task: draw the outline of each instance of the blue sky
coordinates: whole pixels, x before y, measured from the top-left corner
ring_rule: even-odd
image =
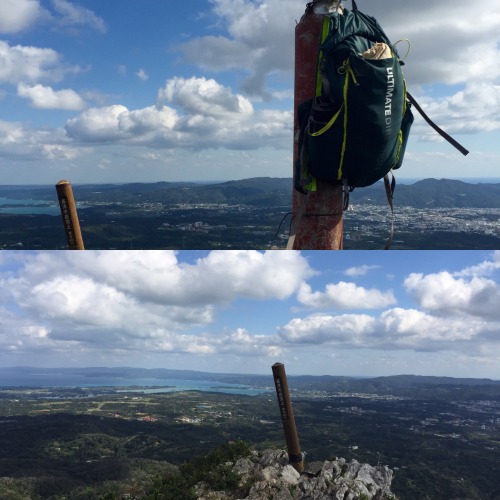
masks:
[[[267,373],[275,361],[285,362],[288,372],[298,374],[370,376],[412,373],[416,374],[499,378],[500,348],[500,253],[481,251],[358,252],[224,251],[202,252],[139,251],[53,252],[1,252],[0,259],[0,366],[126,366],[182,368],[216,372]]]
[[[225,180],[260,176],[291,177],[294,25],[304,12],[305,0],[187,0],[180,2],[160,0],[107,2],[100,0],[3,0],[0,4],[0,183],[54,183],[65,177],[75,183],[177,180]],[[400,178],[436,178],[499,177],[500,154],[497,138],[500,125],[500,71],[498,63],[500,23],[493,0],[484,0],[471,23],[466,14],[471,9],[470,2],[449,0],[406,3],[391,0],[359,3],[360,9],[377,18],[392,41],[409,37],[412,46],[404,66],[409,88],[433,118],[472,151],[466,159],[444,142],[417,116]]]

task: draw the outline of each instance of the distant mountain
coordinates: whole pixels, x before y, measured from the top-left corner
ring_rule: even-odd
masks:
[[[166,205],[184,203],[233,204],[244,204],[256,206],[290,206],[292,197],[292,180],[288,178],[275,178],[263,177],[209,184],[189,182],[174,182],[74,185],[73,190],[77,201],[82,202],[162,203]],[[410,206],[418,208],[500,208],[500,184],[473,184],[455,180],[441,179],[426,179],[410,185],[398,184],[394,195],[395,203],[400,206]],[[56,200],[55,190],[53,186],[0,186],[0,196],[12,198],[25,199]],[[370,187],[355,189],[351,196],[351,204],[387,204],[384,187],[380,182]]]
[[[278,206],[291,204],[291,180],[279,178],[254,178],[244,180],[223,182],[224,183],[201,186],[187,186],[179,190],[170,189],[158,191],[147,196],[148,201],[154,201],[166,203],[183,203],[242,204],[261,206],[266,205]]]
[[[113,378],[122,379],[125,386],[127,379],[154,379],[209,380],[237,384],[246,384],[264,387],[273,385],[271,369],[269,375],[251,374],[214,373],[191,370],[181,370],[162,368],[104,367],[62,368],[6,367],[0,367],[0,386],[5,381],[11,381],[18,377],[49,375],[61,377],[62,380],[69,376],[78,376],[90,379],[97,378]],[[289,380],[295,389],[322,389],[336,391],[350,390],[382,392],[394,389],[406,389],[426,387],[449,386],[493,386],[500,387],[500,380],[445,377],[433,376],[399,375],[370,378],[359,378],[340,376],[334,376],[288,375]]]
[[[378,377],[370,380],[372,384],[382,387],[385,385],[389,387],[399,387],[403,388],[438,386],[456,385],[463,386],[494,385],[500,386],[500,381],[495,381],[490,379],[480,378],[458,378],[450,377],[428,376],[404,375],[399,375],[395,376]]]
[[[409,185],[397,184],[394,196],[395,204],[401,206],[410,206],[418,208],[500,208],[500,183],[494,184],[472,184],[456,180],[442,179],[425,179]],[[385,190],[380,182],[375,185],[360,189],[355,189],[351,197],[351,203],[387,204]]]
[[[259,206],[282,206],[291,204],[291,179],[281,178],[253,178],[242,180],[211,184],[203,184],[191,182],[167,182],[147,183],[72,185],[76,202],[161,203],[168,205],[187,203],[210,204],[243,204]],[[0,186],[0,196],[21,199],[57,200],[54,186]]]

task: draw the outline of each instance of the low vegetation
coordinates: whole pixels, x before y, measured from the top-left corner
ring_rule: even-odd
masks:
[[[222,489],[238,491],[237,481],[226,464],[248,453],[248,443],[257,449],[283,447],[284,441],[278,408],[273,395],[249,396],[194,392],[153,394],[119,392],[122,388],[102,388],[103,395],[95,388],[92,395],[82,391],[63,389],[40,390],[20,389],[0,390],[0,499],[94,500],[101,497],[111,499],[191,499],[195,493],[194,486],[202,480],[213,490]],[[453,384],[448,380],[426,381],[421,386],[411,381],[374,379],[362,389],[361,382],[323,378],[315,387],[310,379],[290,380],[291,387],[300,386],[292,395],[300,442],[308,461],[324,460],[334,456],[375,465],[388,465],[394,472],[392,491],[405,500],[453,498],[482,499],[500,497],[498,466],[500,459],[500,386],[485,381],[483,385]]]

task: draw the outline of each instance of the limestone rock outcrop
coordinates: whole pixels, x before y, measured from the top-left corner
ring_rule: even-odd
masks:
[[[392,472],[387,466],[374,466],[360,463],[355,460],[348,462],[342,458],[306,464],[304,472],[300,474],[288,463],[288,455],[284,450],[268,449],[258,452],[254,451],[249,457],[238,459],[232,466],[232,471],[240,477],[239,483],[246,496],[237,496],[223,492],[206,491],[202,482],[198,486],[197,495],[199,500],[299,500],[396,500],[396,496],[391,492]]]

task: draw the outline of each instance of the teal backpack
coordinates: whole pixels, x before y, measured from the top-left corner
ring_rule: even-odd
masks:
[[[418,110],[430,125],[465,155],[469,152],[433,123],[407,91],[401,67],[404,63],[400,59],[397,51],[375,19],[359,11],[354,0],[353,9],[329,14],[323,20],[320,50],[318,57],[316,85],[313,99],[304,102],[298,107],[299,139],[299,153],[294,169],[294,187],[303,194],[316,190],[316,179],[344,185],[344,209],[348,208],[350,191],[357,187],[368,186],[383,178],[391,210],[395,185],[394,175],[390,183],[388,173],[401,167],[411,126],[413,122],[412,105]]]

